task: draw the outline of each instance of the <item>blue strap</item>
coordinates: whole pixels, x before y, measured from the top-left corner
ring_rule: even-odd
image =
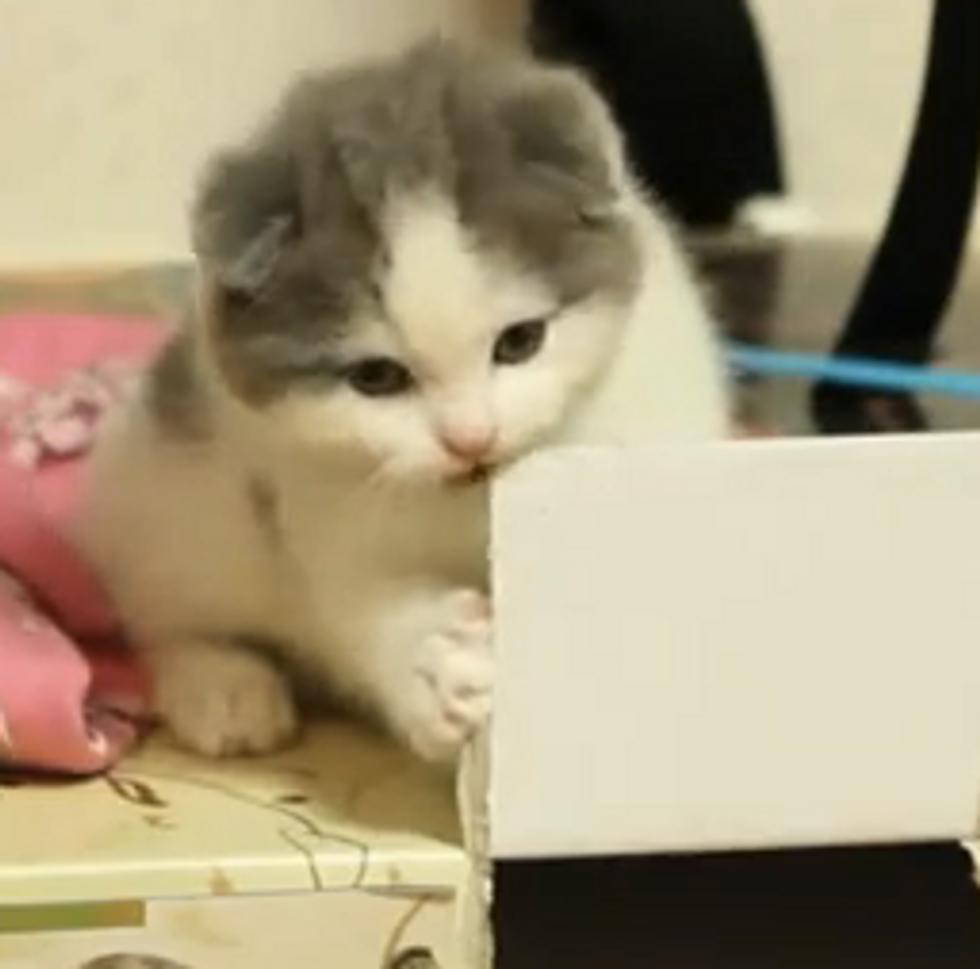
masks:
[[[980,400],[980,374],[966,371],[950,370],[865,359],[831,356],[751,347],[739,344],[729,346],[728,357],[733,365],[744,372],[762,376],[803,379],[872,388],[890,392],[903,392],[975,400]]]

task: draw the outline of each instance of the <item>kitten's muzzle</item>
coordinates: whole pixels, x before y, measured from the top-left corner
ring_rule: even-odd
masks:
[[[459,426],[443,429],[439,437],[440,443],[452,466],[447,476],[450,482],[464,484],[475,483],[487,479],[495,462],[494,450],[497,444],[497,433],[495,428],[489,425],[480,424]]]
[[[497,441],[497,432],[492,426],[478,425],[447,428],[440,435],[440,444],[449,456],[468,465],[477,466],[487,463]]]

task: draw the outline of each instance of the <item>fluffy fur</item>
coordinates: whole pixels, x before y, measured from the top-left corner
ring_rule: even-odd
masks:
[[[707,313],[668,225],[631,181],[613,122],[590,86],[575,73],[436,42],[389,61],[301,80],[254,138],[215,162],[203,183],[193,215],[201,275],[199,307],[148,375],[140,394],[103,435],[93,462],[79,542],[101,571],[154,675],[159,709],[183,744],[210,755],[258,754],[287,742],[298,728],[297,697],[330,697],[376,718],[424,758],[449,762],[489,713],[492,678],[487,562],[488,480],[524,455],[555,442],[706,439],[727,433],[726,395]]]

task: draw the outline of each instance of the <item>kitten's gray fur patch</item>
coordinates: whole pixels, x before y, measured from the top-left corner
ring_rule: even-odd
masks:
[[[269,123],[244,146],[215,160],[202,184],[194,211],[196,250],[220,288],[211,331],[219,366],[233,391],[255,404],[271,401],[304,382],[327,387],[340,370],[337,347],[358,307],[380,312],[377,280],[386,258],[381,222],[387,200],[402,193],[432,188],[452,200],[476,242],[513,259],[548,282],[564,305],[598,295],[613,299],[629,297],[639,280],[639,255],[631,224],[618,211],[618,158],[610,157],[608,116],[594,92],[578,75],[505,55],[467,49],[442,40],[428,42],[393,60],[307,77],[290,90]],[[263,257],[258,272],[242,275],[239,270],[259,246]],[[260,246],[275,226],[276,246]]]
[[[146,393],[149,410],[160,428],[172,436],[184,439],[202,439],[207,437],[210,431],[207,401],[203,386],[195,371],[194,352],[190,337],[185,331],[171,338],[150,369]]]

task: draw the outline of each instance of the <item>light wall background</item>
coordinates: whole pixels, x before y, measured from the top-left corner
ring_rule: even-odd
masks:
[[[521,0],[153,0],[0,0],[0,266],[23,267],[168,259],[186,254],[184,210],[195,172],[210,149],[244,129],[297,69],[394,49],[435,29],[512,36],[521,17]],[[774,69],[794,190],[817,214],[823,231],[875,232],[894,189],[917,98],[931,0],[754,0]]]

